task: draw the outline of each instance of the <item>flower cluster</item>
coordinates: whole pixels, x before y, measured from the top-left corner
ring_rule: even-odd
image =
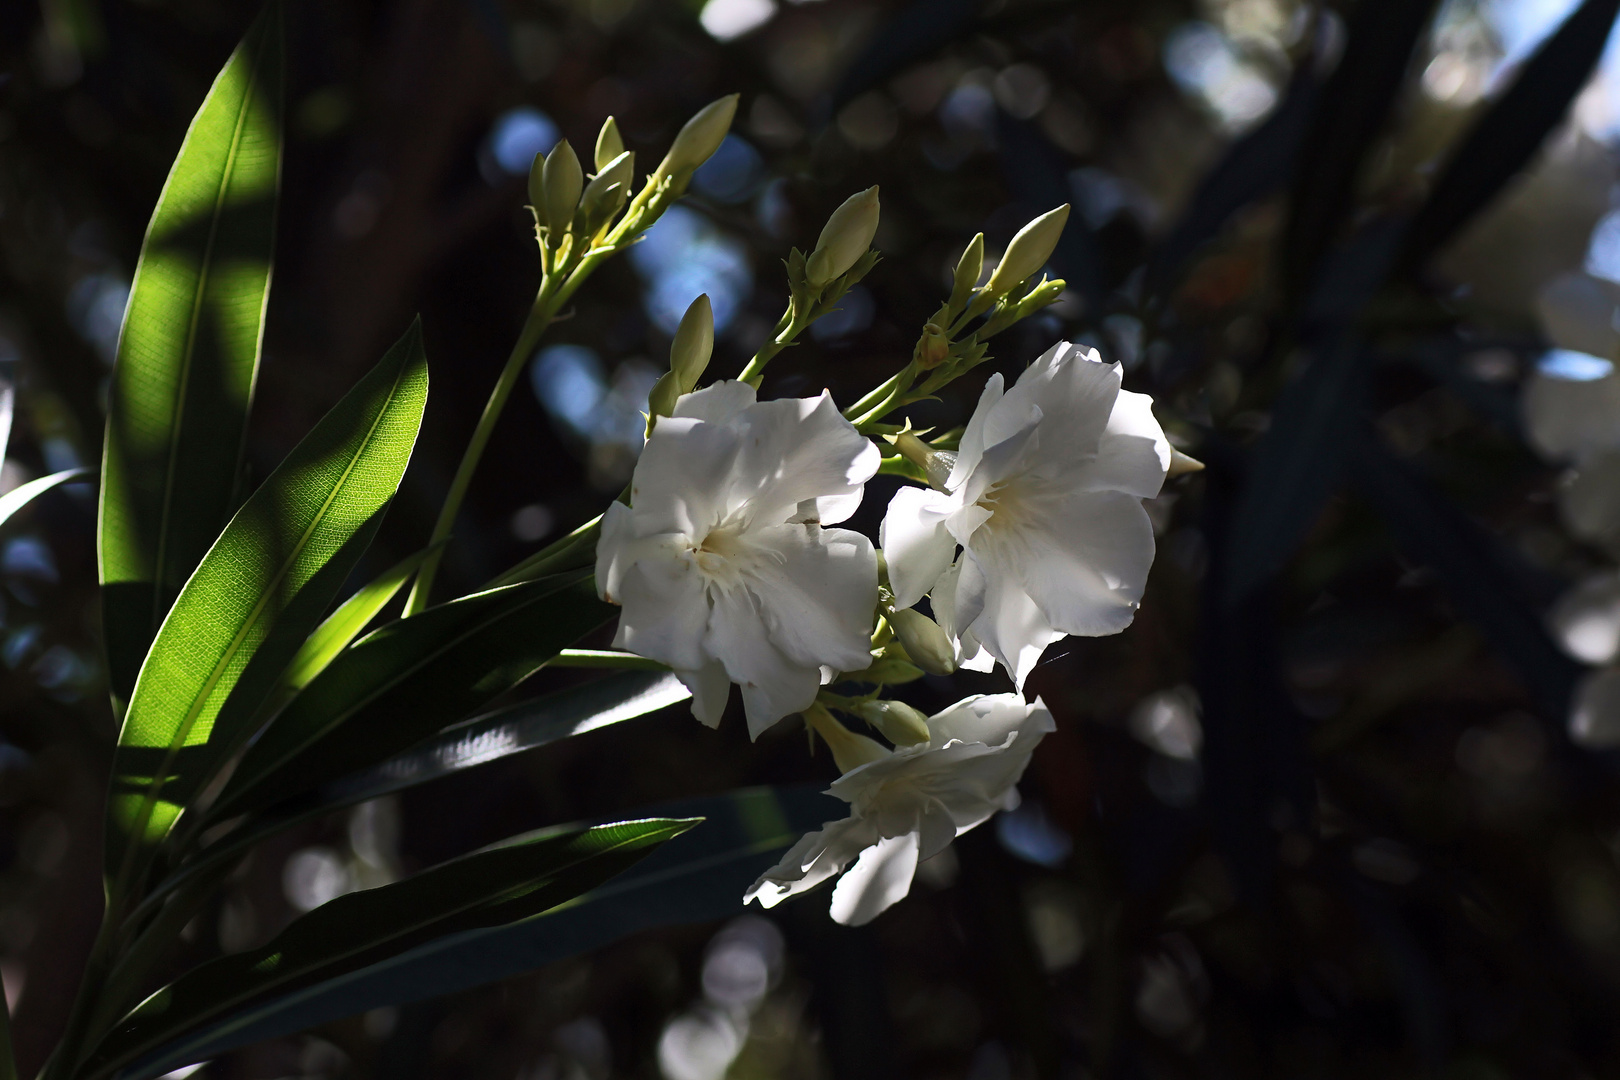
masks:
[[[595,556],[601,597],[622,607],[614,646],[668,665],[692,692],[692,713],[710,727],[718,725],[736,683],[752,738],[795,713],[827,744],[842,774],[829,791],[851,805],[851,815],[804,837],[747,894],[767,907],[839,875],[831,909],[838,922],[864,923],[907,893],[916,865],[1017,799],[1016,785],[1053,717],[1014,693],[969,698],[930,718],[883,693],[925,673],[1004,668],[1020,691],[1047,646],[1067,635],[1117,634],[1133,620],[1155,551],[1144,499],[1157,496],[1175,456],[1145,396],[1123,391],[1121,367],[1066,341],[1051,347],[1010,385],[992,374],[965,429],[927,443],[918,432],[882,420],[986,359],[984,339],[1056,297],[1062,282],[1030,282],[1056,243],[1067,208],[1030,223],[982,287],[982,239],[969,246],[950,298],[927,324],[909,366],[844,412],[829,396],[758,400],[763,366],[877,261],[868,247],[877,223],[877,192],[856,195],[833,216],[814,251],[788,260],[792,298],[774,339],[738,378],[696,388],[712,347],[705,301],[693,305],[672,349],[671,369],[652,400],[648,438],[625,497],[604,515]],[[844,528],[879,469],[917,481],[896,493],[882,518],[880,551],[861,533]],[[833,716],[834,709],[869,725],[891,745],[855,732]],[[832,691],[844,682],[876,688],[855,697]],[[914,609],[927,597],[935,618]]]

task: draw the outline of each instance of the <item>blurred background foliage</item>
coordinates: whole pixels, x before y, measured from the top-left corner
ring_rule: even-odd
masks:
[[[1564,723],[1581,670],[1543,627],[1553,599],[1612,558],[1561,528],[1557,472],[1524,448],[1516,389],[1549,355],[1536,301],[1552,280],[1620,281],[1620,67],[1606,59],[1615,0],[663,0],[333,0],[291,5],[286,158],[274,287],[250,455],[261,477],[420,310],[435,382],[419,451],[363,576],[419,545],[539,278],[522,188],[532,155],[564,135],[584,149],[609,113],[645,162],[703,102],[739,90],[739,123],[682,206],[591,283],[539,351],[471,491],[444,569],[468,589],[597,512],[634,465],[646,396],[680,313],[699,291],[712,296],[719,338],[711,375],[733,375],[769,332],[785,295],[779,260],[853,190],[881,184],[883,264],[772,371],[766,393],[856,396],[902,364],[967,238],[982,229],[993,254],[1029,216],[1069,200],[1077,209],[1051,267],[1070,284],[1060,303],[996,342],[996,364],[1013,373],[1059,336],[1096,344],[1207,469],[1152,503],[1160,552],[1137,623],[1120,637],[1058,644],[1031,681],[1060,719],[1024,782],[1025,803],[923,867],[914,895],[865,929],[835,927],[815,899],[717,924],[651,932],[500,985],[360,1017],[205,1064],[201,1077],[753,1078],[764,1077],[1600,1076],[1620,1071],[1620,758],[1571,741]],[[19,389],[16,430],[0,487],[98,457],[106,379],[142,231],[190,115],[257,7],[237,0],[20,0],[0,7],[0,375]],[[99,820],[113,727],[100,668],[90,492],[69,488],[40,502],[0,543],[0,969],[26,1069],[58,1033],[99,913]],[[185,935],[189,960],[262,942],[297,912],[519,830],[754,783],[831,779],[790,722],[750,747],[738,716],[712,734],[675,709],[359,807],[269,842]],[[919,424],[962,422],[978,381],[914,412]],[[921,705],[1000,685],[968,674],[920,683]],[[857,525],[872,529],[891,488],[876,482]]]

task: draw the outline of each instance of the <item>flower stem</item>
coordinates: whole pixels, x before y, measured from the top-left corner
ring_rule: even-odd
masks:
[[[778,325],[783,327],[779,333],[756,352],[739,376],[740,381],[747,383],[757,389],[762,381],[765,367],[774,357],[790,345],[807,324],[809,320],[802,320],[797,317],[794,305],[790,302],[788,311]]]

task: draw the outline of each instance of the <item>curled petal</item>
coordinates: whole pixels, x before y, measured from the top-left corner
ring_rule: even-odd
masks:
[[[884,839],[865,850],[852,868],[847,871],[834,888],[831,906],[832,919],[842,925],[864,925],[908,894],[919,858],[919,835],[913,831],[897,836]]]
[[[857,817],[851,817],[824,824],[822,829],[806,834],[787,852],[777,864],[763,874],[745,894],[744,904],[756,900],[767,909],[789,897],[806,892],[839,873],[864,850],[880,840],[872,823]]]
[[[1090,491],[1111,490],[1125,492],[1141,498],[1155,498],[1160,492],[1170,464],[1171,450],[1169,442],[1151,410],[1151,397],[1120,390],[1097,448],[1096,457],[1084,470],[1083,489]]]
[[[729,696],[731,682],[723,665],[716,661],[709,661],[700,668],[693,670],[676,670],[675,674],[692,693],[691,710],[695,718],[711,729],[719,727]]]
[[[844,419],[826,392],[817,398],[781,399],[760,403],[738,416],[741,446],[736,465],[734,509],[743,514],[745,524],[776,525],[794,517],[802,500],[816,499],[825,516],[822,523],[833,523],[837,514],[851,509],[850,500],[875,473],[882,459],[877,447]]]
[[[888,565],[890,582],[898,608],[911,608],[923,598],[950,566],[956,549],[956,542],[946,527],[947,517],[955,503],[950,497],[924,488],[902,487],[896,492],[887,509],[880,530],[880,540]]]

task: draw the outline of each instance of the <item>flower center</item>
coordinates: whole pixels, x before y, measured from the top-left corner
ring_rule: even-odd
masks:
[[[691,547],[690,553],[694,563],[710,584],[729,589],[740,584],[744,575],[755,560],[756,554],[744,539],[741,530],[722,525],[711,529],[703,539]]]
[[[990,517],[983,522],[976,531],[986,533],[993,537],[998,534],[1017,529],[1022,522],[1024,515],[1023,499],[1018,488],[1010,478],[995,483],[988,487],[975,504],[990,513]]]

